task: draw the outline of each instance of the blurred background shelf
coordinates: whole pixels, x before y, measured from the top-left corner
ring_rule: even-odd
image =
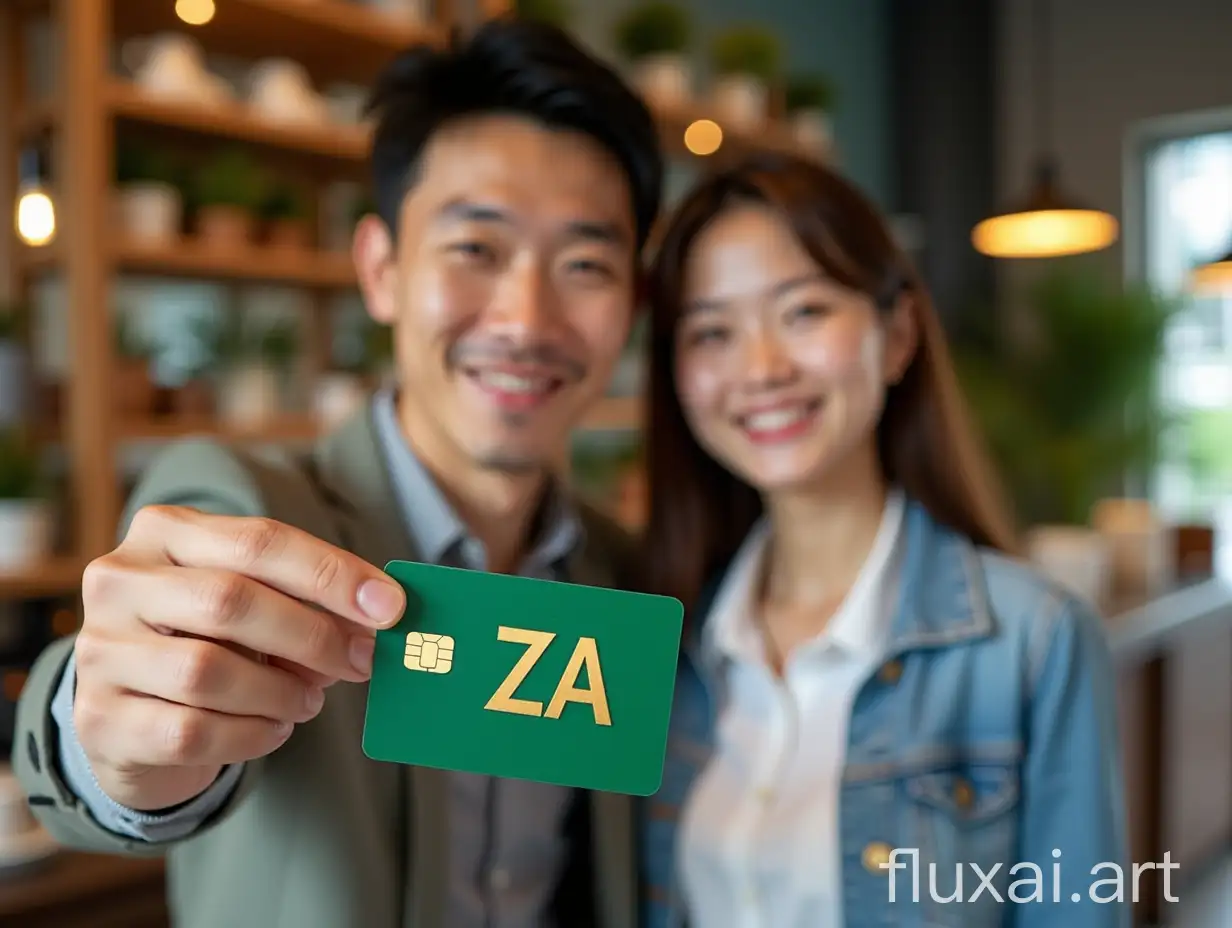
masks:
[[[214,52],[252,59],[279,56],[295,59],[321,82],[341,80],[368,84],[392,57],[407,47],[422,40],[441,45],[446,35],[445,23],[417,23],[399,15],[340,0],[218,0],[213,18],[193,30],[200,42]],[[123,0],[113,3],[113,28],[118,39],[182,30],[185,24],[176,16],[175,3],[164,0]]]
[[[111,112],[119,119],[211,138],[243,142],[276,150],[359,165],[366,158],[369,134],[362,128],[344,125],[302,125],[289,122],[279,123],[252,113],[241,104],[230,101],[206,104],[191,103],[160,99],[127,82],[113,81],[106,87],[105,100]]]
[[[213,248],[196,241],[189,235],[179,239],[157,244],[119,240],[109,247],[110,254],[117,271],[174,277],[240,282],[282,284],[308,288],[341,289],[356,286],[356,274],[349,253],[311,249],[298,250],[256,245],[239,250]],[[63,260],[62,253],[55,247],[22,249],[22,263],[29,271],[44,274],[58,270]]]
[[[71,558],[54,558],[34,566],[13,571],[0,570],[0,600],[33,598],[60,595],[73,592],[79,587],[83,566],[81,562]]]
[[[113,259],[118,268],[126,271],[192,277],[205,277],[221,280],[291,284],[305,287],[344,288],[356,286],[356,274],[349,253],[314,250],[293,250],[256,246],[238,252],[220,251],[185,240],[158,247],[132,242],[120,242],[114,250]]]

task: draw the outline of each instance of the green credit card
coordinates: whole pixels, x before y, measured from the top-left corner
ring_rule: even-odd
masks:
[[[363,751],[375,760],[448,769],[643,796],[659,790],[683,623],[683,604],[673,598],[394,560],[384,568],[407,591],[407,608],[398,625],[378,632],[363,735]]]

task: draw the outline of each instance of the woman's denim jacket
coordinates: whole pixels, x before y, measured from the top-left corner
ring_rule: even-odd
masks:
[[[1100,622],[1088,609],[1015,560],[978,547],[935,522],[918,503],[910,502],[906,517],[907,546],[901,596],[885,661],[862,685],[852,707],[839,817],[844,928],[991,928],[1119,928],[1130,924],[1134,872],[1128,867],[1113,670]],[[712,747],[719,677],[698,661],[698,629],[720,578],[714,579],[684,638],[662,786],[643,806],[641,836],[646,928],[666,928],[688,923],[677,882],[676,839],[680,809]]]

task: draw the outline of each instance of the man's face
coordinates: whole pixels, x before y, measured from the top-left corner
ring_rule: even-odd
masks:
[[[384,225],[370,216],[356,232],[355,255],[368,310],[377,321],[394,325],[402,420],[419,446],[431,443],[440,463],[454,461],[513,471],[541,468],[560,458],[569,434],[595,399],[602,395],[627,338],[636,299],[635,228],[628,183],[617,162],[595,142],[579,134],[551,130],[513,116],[485,116],[455,124],[438,133],[426,149],[412,187],[402,203],[397,240],[391,243]]]

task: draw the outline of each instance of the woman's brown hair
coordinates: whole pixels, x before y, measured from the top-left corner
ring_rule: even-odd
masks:
[[[759,493],[716,461],[696,442],[682,412],[674,375],[685,266],[698,235],[730,206],[758,202],[778,213],[822,271],[843,286],[870,296],[881,313],[888,313],[904,295],[919,332],[916,352],[900,381],[889,388],[877,432],[879,460],[886,479],[922,505],[935,520],[983,545],[1011,552],[1016,546],[996,483],[970,428],[941,327],[927,292],[879,213],[854,186],[826,167],[788,156],[758,156],[709,177],[690,192],[670,217],[660,239],[650,278],[650,343],[647,454],[650,517],[644,546],[646,578],[652,590],[679,598],[690,611],[706,581],[727,564],[763,510]]]

